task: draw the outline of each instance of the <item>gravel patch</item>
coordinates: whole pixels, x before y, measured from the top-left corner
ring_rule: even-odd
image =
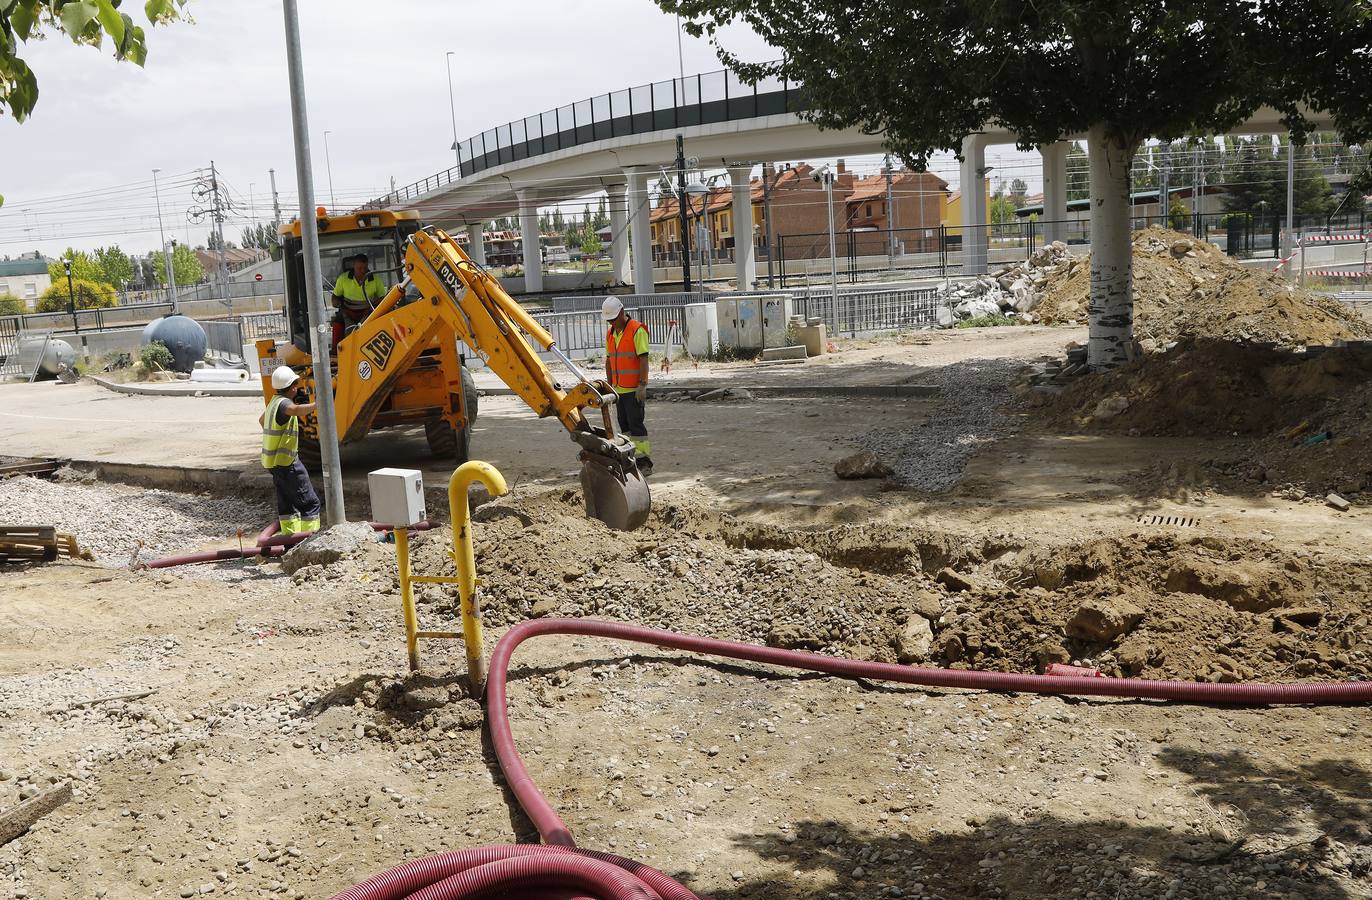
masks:
[[[973,359],[934,369],[920,378],[922,382],[935,384],[939,387],[938,404],[927,421],[907,430],[876,430],[856,437],[855,441],[860,447],[872,451],[894,470],[893,480],[917,490],[946,491],[959,480],[967,461],[984,445],[995,441],[1013,432],[1013,421],[1003,410],[1013,399],[1011,388],[1024,362],[1012,359]]]
[[[124,485],[19,477],[0,481],[0,522],[18,525],[55,525],[59,531],[73,534],[82,548],[89,550],[102,565],[127,566],[137,550],[142,561],[180,551],[191,551],[211,543],[223,544],[234,538],[239,527],[245,529],[245,540],[250,543],[273,514],[268,503],[236,497],[229,498],[136,488]]]

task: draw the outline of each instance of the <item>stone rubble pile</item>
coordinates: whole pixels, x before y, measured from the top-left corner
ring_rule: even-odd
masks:
[[[1034,311],[1042,301],[1051,279],[1060,272],[1071,273],[1083,260],[1072,256],[1064,242],[1056,241],[1043,247],[1026,260],[1003,269],[996,274],[983,276],[974,281],[952,285],[940,294],[937,315],[939,327],[952,327],[961,321],[986,316],[1014,315],[1032,321]]]

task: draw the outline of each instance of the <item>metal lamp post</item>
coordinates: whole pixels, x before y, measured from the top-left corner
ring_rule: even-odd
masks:
[[[332,179],[331,162],[328,139],[331,132],[327,130],[324,133],[324,140],[326,156],[326,169],[328,173],[328,178],[330,190],[330,211],[336,211],[337,207]]]
[[[180,313],[176,287],[172,256],[168,249],[163,225],[158,179],[159,168],[152,169],[154,184],[155,198],[158,210],[159,232],[164,259],[165,272],[167,277],[169,294],[173,315]]]
[[[72,263],[70,259],[64,259],[63,263],[68,284],[69,292],[69,296],[68,311],[72,318],[74,331],[79,334],[79,322],[77,318],[74,294],[74,289],[72,273]]]
[[[455,95],[451,71],[451,57],[456,54],[450,50],[446,55],[445,60],[447,67],[448,83],[450,95],[450,112],[452,120],[453,140],[452,148],[455,153],[460,178],[462,161],[455,116]]]
[[[307,290],[315,395],[318,404],[317,419],[325,489],[324,524],[328,527],[346,521],[341,465],[339,456],[330,353],[330,326],[323,293],[310,145],[297,0],[283,0],[283,8],[299,202],[303,268]]]

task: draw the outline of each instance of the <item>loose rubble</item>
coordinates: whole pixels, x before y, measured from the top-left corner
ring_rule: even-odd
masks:
[[[928,491],[945,491],[957,482],[967,461],[975,454],[1011,431],[1013,423],[1006,409],[1016,402],[1011,389],[1024,364],[1015,360],[997,359],[968,361],[932,370],[920,378],[922,382],[938,385],[937,404],[926,421],[912,429],[899,431],[879,430],[856,436],[855,442],[891,469],[895,480],[907,487]]]
[[[82,548],[90,550],[100,564],[124,566],[136,557],[144,561],[163,555],[194,550],[209,543],[224,544],[242,528],[250,543],[274,514],[266,499],[189,494],[96,482],[67,469],[56,482],[25,476],[0,481],[0,522],[55,525],[59,531],[73,534]]]
[[[988,316],[1019,315],[1029,322],[1037,321],[1033,314],[1043,301],[1052,280],[1061,273],[1069,275],[1083,265],[1083,258],[1071,256],[1066,243],[1055,241],[1044,246],[1026,260],[970,282],[958,283],[941,292],[938,298],[937,321],[941,327],[951,327],[958,322]]]

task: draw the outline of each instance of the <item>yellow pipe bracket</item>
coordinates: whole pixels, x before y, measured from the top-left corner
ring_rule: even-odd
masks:
[[[450,515],[452,520],[452,548],[449,554],[457,571],[457,576],[416,576],[411,573],[407,528],[394,529],[399,584],[403,609],[408,660],[411,671],[419,670],[418,639],[461,638],[465,644],[470,691],[478,699],[484,692],[486,674],[480,604],[475,592],[478,585],[471,531],[469,489],[474,482],[482,483],[493,497],[508,494],[507,484],[499,471],[486,462],[470,461],[457,468],[449,480]],[[454,584],[459,586],[462,632],[420,631],[412,589],[415,583]]]
[[[484,461],[470,461],[461,465],[450,478],[449,487],[450,515],[452,519],[453,548],[451,555],[458,574],[462,626],[464,635],[470,689],[474,697],[480,697],[484,692],[486,673],[480,604],[476,594],[477,581],[470,520],[469,489],[474,482],[480,482],[492,496],[503,496],[509,492],[504,478],[496,468]]]

